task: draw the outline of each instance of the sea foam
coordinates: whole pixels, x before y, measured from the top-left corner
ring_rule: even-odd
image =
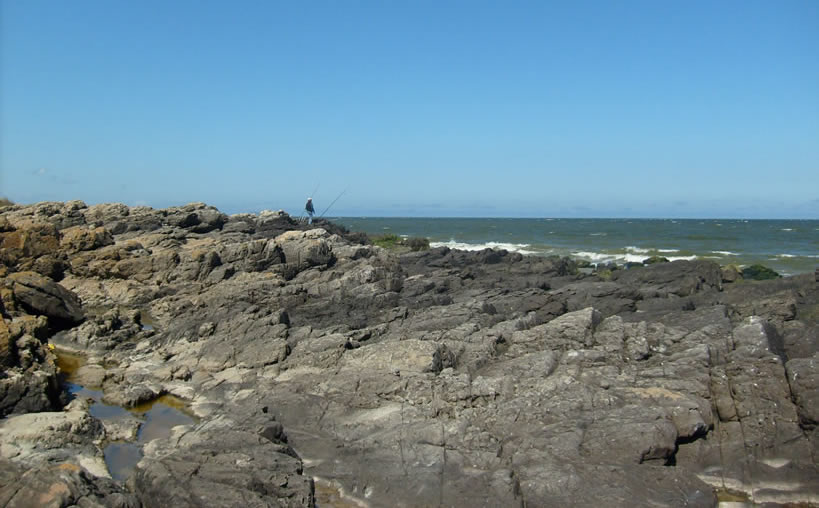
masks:
[[[620,263],[641,263],[650,256],[643,254],[636,254],[632,253],[618,254],[603,253],[584,251],[572,252],[572,256],[587,260],[594,263],[607,263],[611,262]],[[696,254],[688,256],[665,256],[669,261],[684,260],[693,260],[697,258]]]
[[[520,244],[497,242],[490,242],[478,244],[472,244],[451,240],[447,242],[430,242],[430,247],[434,248],[441,247],[447,247],[451,249],[470,251],[480,251],[486,249],[505,250],[522,254],[534,254],[537,252],[526,248],[531,246],[528,244]]]

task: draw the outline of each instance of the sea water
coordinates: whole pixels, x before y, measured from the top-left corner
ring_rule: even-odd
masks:
[[[332,220],[352,230],[375,234],[390,233],[405,237],[427,237],[433,247],[443,246],[467,250],[494,248],[534,255],[551,255],[568,256],[596,263],[640,262],[651,256],[662,256],[672,261],[679,259],[708,259],[723,265],[747,266],[753,264],[765,265],[784,275],[812,272],[819,266],[819,220],[664,219],[583,219],[451,218],[405,218],[339,217]]]

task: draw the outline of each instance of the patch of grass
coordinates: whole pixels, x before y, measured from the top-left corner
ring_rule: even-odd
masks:
[[[612,276],[612,271],[609,269],[605,269],[595,272],[595,274],[603,280],[606,281],[610,280]]]
[[[429,239],[417,237],[403,238],[395,234],[387,233],[389,234],[378,235],[372,237],[372,243],[383,248],[393,250],[408,250],[417,251],[429,249]]]
[[[745,268],[741,272],[744,279],[751,280],[766,280],[780,278],[779,274],[773,270],[760,264],[756,264]]]
[[[384,234],[372,237],[372,241],[374,245],[388,249],[393,249],[400,245],[402,239],[398,235],[392,234]]]

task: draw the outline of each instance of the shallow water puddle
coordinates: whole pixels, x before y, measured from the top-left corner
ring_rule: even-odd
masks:
[[[134,473],[137,463],[142,459],[142,446],[134,443],[120,443],[114,442],[105,447],[104,452],[104,458],[107,466],[112,478],[119,481],[125,481]]]
[[[140,323],[143,330],[155,330],[155,323],[152,317],[148,312],[144,310],[140,312]]]
[[[139,406],[131,411],[138,414],[144,414],[144,421],[139,428],[138,437],[138,442],[143,443],[156,439],[170,437],[172,428],[179,425],[191,425],[195,423],[194,419],[179,408],[181,401],[177,398],[167,395],[161,397],[152,403],[150,409],[142,413]]]
[[[164,395],[156,399],[129,409],[102,403],[103,394],[101,390],[91,389],[71,382],[72,376],[85,362],[83,355],[55,349],[57,356],[57,364],[60,369],[62,383],[72,399],[78,397],[89,398],[94,401],[89,408],[90,415],[105,422],[129,419],[135,416],[141,420],[137,433],[136,442],[111,442],[104,449],[104,458],[112,478],[123,482],[134,473],[136,465],[142,457],[142,448],[144,444],[155,439],[170,437],[172,428],[179,425],[193,425],[197,420],[187,411],[187,405],[183,400],[171,395]]]

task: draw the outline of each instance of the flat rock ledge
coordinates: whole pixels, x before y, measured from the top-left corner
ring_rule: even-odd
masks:
[[[717,506],[720,501],[769,506],[819,506],[817,411],[819,404],[819,286],[814,273],[766,281],[743,281],[708,261],[657,263],[598,275],[567,258],[526,257],[503,251],[463,252],[444,248],[397,254],[369,244],[367,238],[320,219],[309,226],[278,211],[228,216],[200,202],[166,209],[70,201],[1,208],[0,217],[0,506],[316,506]],[[68,402],[51,345],[79,351],[90,358],[78,378],[102,391],[104,401],[130,408],[169,393],[186,401],[199,422],[173,428],[170,437],[149,441],[131,479],[119,483],[108,476],[101,448],[126,434],[91,417],[87,400]],[[322,499],[314,477],[345,493],[341,501]]]

